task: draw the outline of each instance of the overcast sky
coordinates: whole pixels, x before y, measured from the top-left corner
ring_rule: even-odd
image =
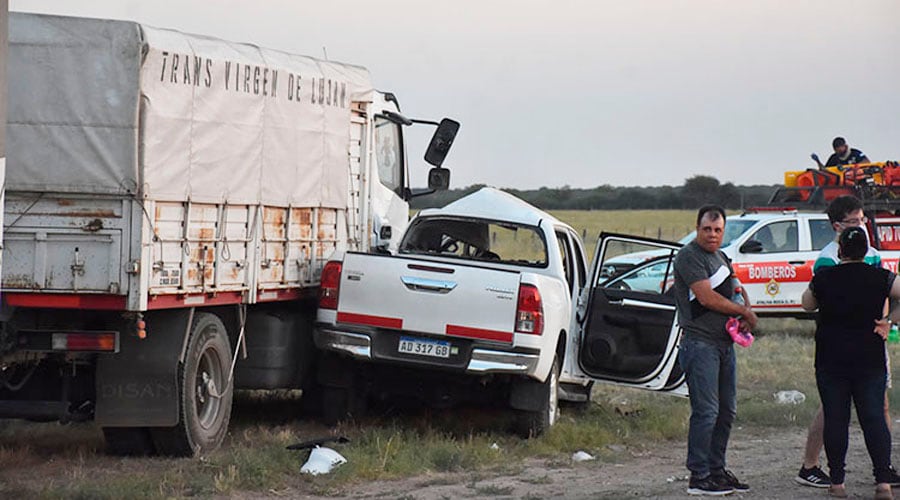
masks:
[[[813,167],[808,153],[818,152],[823,161],[831,152],[831,138],[840,134],[875,161],[900,158],[900,0],[839,1],[835,0],[674,1],[654,0],[495,0],[439,2],[416,0],[297,1],[293,0],[182,0],[176,1],[118,0],[9,0],[10,10],[129,20],[319,57],[325,48],[329,59],[367,66],[378,89],[395,92],[407,116],[422,118],[452,117],[463,124],[446,165],[453,170],[452,186],[459,187],[477,183],[516,188],[681,184],[686,177],[702,173],[740,184],[781,182],[783,170]],[[425,184],[421,148],[410,147],[413,184]],[[431,131],[410,135],[409,142],[426,143]]]

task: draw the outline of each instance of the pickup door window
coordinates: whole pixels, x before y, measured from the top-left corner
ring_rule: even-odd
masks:
[[[672,262],[680,244],[605,233],[601,235],[591,273],[592,284],[579,348],[579,363],[583,372],[593,379],[616,382],[652,390],[671,390],[681,385],[683,378],[680,371],[676,369],[676,346],[678,338],[678,329],[675,323],[675,303],[671,285],[673,281]],[[599,272],[607,261],[632,263],[634,267],[617,275],[603,274]]]
[[[557,231],[556,234],[558,244],[564,273],[571,294],[575,280],[573,275],[574,269],[572,265],[573,261],[572,253],[566,233],[561,231]]]
[[[575,258],[574,260],[576,265],[575,269],[578,275],[577,282],[577,288],[576,292],[580,292],[584,288],[586,281],[586,270],[584,252],[583,248],[577,235],[571,232],[569,234],[572,244],[572,250]]]

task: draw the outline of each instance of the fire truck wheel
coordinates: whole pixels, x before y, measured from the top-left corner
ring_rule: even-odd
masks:
[[[229,383],[228,376],[231,364],[231,351],[227,333],[222,321],[215,314],[199,312],[194,315],[185,361],[179,367],[178,380],[180,420],[174,428],[154,428],[152,434],[157,450],[160,454],[172,456],[195,456],[215,450],[222,442],[227,432],[231,412],[233,395],[233,384]]]

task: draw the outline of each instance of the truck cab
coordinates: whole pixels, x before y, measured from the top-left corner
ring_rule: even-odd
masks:
[[[445,119],[438,123],[407,118],[401,114],[397,98],[391,93],[375,92],[375,98],[368,104],[369,110],[354,109],[353,119],[355,124],[368,124],[361,130],[354,126],[354,132],[360,135],[360,152],[370,151],[370,159],[355,158],[361,164],[371,166],[364,175],[356,174],[355,182],[361,182],[368,185],[361,191],[363,210],[370,207],[373,212],[361,220],[371,220],[371,227],[366,229],[367,238],[361,246],[367,250],[395,253],[409,221],[409,200],[413,197],[448,188],[449,182],[449,170],[441,168],[441,164],[455,137],[459,124],[453,120]],[[437,126],[436,130],[425,156],[426,161],[434,166],[428,173],[428,189],[414,192],[407,157],[407,151],[403,127],[423,124]]]

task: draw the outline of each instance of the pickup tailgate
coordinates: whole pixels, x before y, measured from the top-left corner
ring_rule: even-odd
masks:
[[[495,269],[474,264],[440,262],[397,256],[348,253],[344,258],[337,312],[337,323],[347,323],[439,335],[447,335],[508,343],[512,343],[520,276],[518,272]]]

